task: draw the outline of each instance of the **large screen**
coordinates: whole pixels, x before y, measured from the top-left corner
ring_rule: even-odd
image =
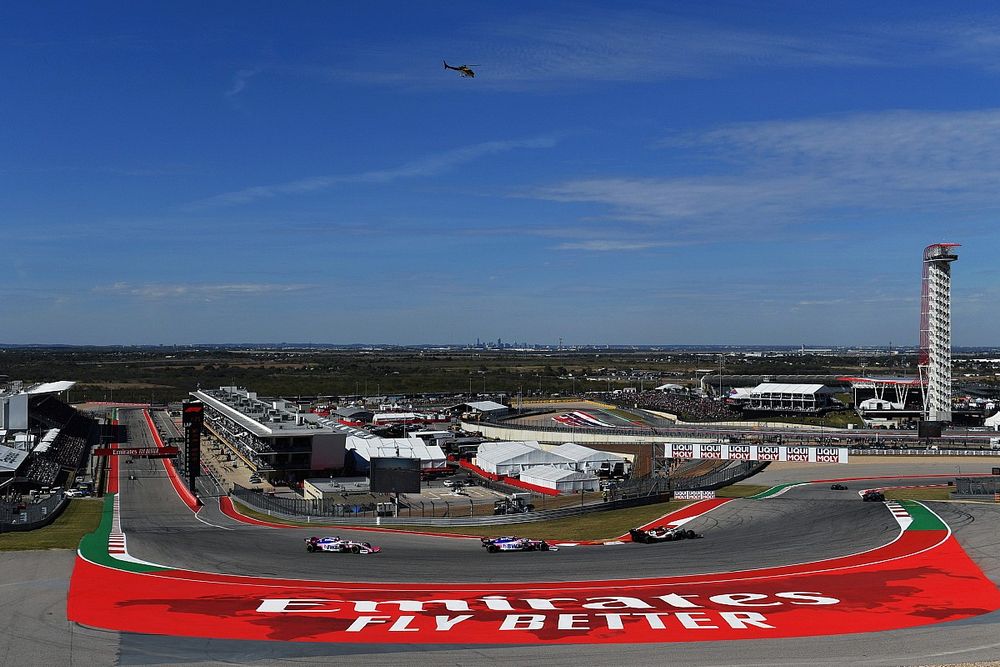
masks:
[[[415,458],[387,457],[373,457],[370,462],[370,489],[372,493],[420,493],[420,460]]]
[[[941,438],[943,430],[944,423],[940,421],[933,421],[923,420],[918,423],[918,438]]]

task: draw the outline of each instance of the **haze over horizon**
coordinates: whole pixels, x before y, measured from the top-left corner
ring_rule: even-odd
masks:
[[[0,8],[0,53],[5,83],[0,126],[0,215],[7,268],[0,299],[0,339],[8,344],[167,344],[298,341],[460,344],[487,338],[554,344],[885,346],[917,345],[922,249],[933,242],[961,243],[953,270],[953,344],[966,348],[1000,345],[1000,194],[1000,8],[971,4],[839,2],[818,8],[789,2],[692,4],[567,2],[440,5],[387,2],[279,6],[261,2],[87,3],[8,4]],[[442,62],[476,65],[474,80],[443,69]]]

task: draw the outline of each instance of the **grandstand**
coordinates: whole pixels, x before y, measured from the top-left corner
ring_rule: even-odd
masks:
[[[758,385],[749,392],[748,399],[744,406],[744,411],[783,413],[820,413],[835,406],[832,397],[834,390],[822,384],[778,383],[765,382]]]
[[[22,447],[26,454],[18,464],[13,482],[17,488],[50,487],[63,484],[74,476],[85,464],[91,448],[99,441],[99,426],[95,421],[81,414],[48,391],[62,391],[73,384],[68,382],[39,384],[19,395],[27,398],[27,427],[23,433],[9,433],[16,447]]]

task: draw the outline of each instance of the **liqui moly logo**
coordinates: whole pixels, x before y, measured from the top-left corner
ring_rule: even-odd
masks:
[[[809,462],[809,448],[801,446],[792,446],[787,447],[786,460],[790,461]]]
[[[780,461],[780,448],[777,446],[759,446],[758,451],[757,460],[768,461]]]
[[[751,460],[752,458],[751,447],[747,445],[729,445],[729,458],[736,460]]]
[[[673,458],[690,459],[694,458],[694,449],[692,444],[682,443],[678,444],[672,444],[672,450]]]
[[[703,444],[701,447],[701,454],[700,458],[705,459],[722,459],[722,445],[710,444]]]
[[[841,463],[841,452],[840,448],[820,447],[816,447],[816,462],[827,463]]]

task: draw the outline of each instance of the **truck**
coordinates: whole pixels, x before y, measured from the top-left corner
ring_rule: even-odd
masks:
[[[495,501],[494,506],[494,515],[500,515],[524,513],[531,512],[535,509],[534,505],[529,502],[530,494],[515,493],[501,500]]]

